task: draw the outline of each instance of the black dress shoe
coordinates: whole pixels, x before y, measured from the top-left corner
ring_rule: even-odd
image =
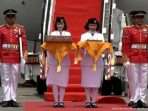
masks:
[[[91,102],[86,102],[85,104],[85,108],[92,108]]]
[[[2,107],[10,107],[10,105],[9,101],[3,101],[1,104]]]
[[[136,102],[130,101],[128,104],[129,107],[132,107],[135,103]]]
[[[138,107],[137,103],[136,103],[132,101],[131,100],[128,104],[128,106],[134,108],[138,108]]]
[[[2,105],[4,101],[2,101],[1,100],[0,105]]]
[[[9,102],[10,106],[13,107],[19,107],[19,105],[16,101],[12,100],[10,101]]]
[[[64,102],[59,102],[59,107],[64,108]]]
[[[1,100],[0,105],[2,105],[3,101],[2,102]]]
[[[143,103],[142,106],[142,108],[148,108],[148,105],[145,103]]]
[[[93,108],[97,108],[97,104],[95,102],[91,102],[91,107]]]
[[[54,102],[53,107],[57,108],[58,106],[59,108],[59,103],[58,102]]]
[[[130,107],[134,108],[138,108],[138,104],[136,103],[135,103]]]
[[[138,108],[148,108],[148,105],[140,100],[138,100],[137,104]]]

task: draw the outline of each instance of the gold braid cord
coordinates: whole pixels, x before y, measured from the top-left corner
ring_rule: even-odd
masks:
[[[100,59],[102,54],[106,51],[109,53],[113,53],[113,51],[112,44],[107,42],[103,42],[93,41],[89,41],[81,42],[81,41],[77,43],[79,44],[77,44],[79,48],[78,47],[77,53],[77,57],[78,59],[76,60],[81,60],[78,58],[81,58],[81,53],[80,49],[82,48],[86,49],[86,50],[90,57],[92,57],[94,63],[92,67],[95,72],[96,70],[96,66],[97,60],[99,60]]]
[[[64,42],[54,42],[50,41],[52,42],[47,41],[45,42],[41,45],[41,49],[42,47],[43,49],[48,51],[53,55],[54,55],[55,58],[57,62],[57,72],[60,72],[61,71],[61,67],[62,61],[67,54],[68,56],[68,54],[71,50],[76,48],[76,45],[74,43],[70,42],[62,41]]]

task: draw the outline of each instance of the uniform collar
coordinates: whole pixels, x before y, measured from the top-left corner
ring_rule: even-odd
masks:
[[[6,27],[9,28],[16,28],[18,26],[16,24],[12,25],[5,24]]]
[[[140,25],[134,25],[135,28],[140,29],[148,27],[144,24]]]
[[[91,35],[92,33],[95,34],[96,32],[97,31],[91,32],[93,31],[88,31]]]
[[[92,32],[93,31],[87,31],[90,33],[96,33],[96,31]]]
[[[89,31],[87,32],[90,33],[93,37],[95,35],[96,31],[93,32]]]

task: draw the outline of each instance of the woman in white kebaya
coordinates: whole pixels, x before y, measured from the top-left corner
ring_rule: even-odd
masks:
[[[69,74],[70,60],[68,56],[65,56],[62,62],[62,70],[59,72],[57,72],[56,61],[55,57],[50,53],[47,53],[47,56],[49,60],[49,68],[47,76],[47,85],[51,85],[52,87],[53,94],[54,98],[54,102],[53,106],[56,107],[64,107],[64,100],[65,90],[68,85],[69,78]],[[51,34],[49,35],[58,37],[65,36],[71,36],[71,33],[67,31],[66,32],[67,28],[66,22],[64,17],[58,17],[56,18],[55,27],[55,31],[51,32]]]
[[[96,103],[96,99],[98,94],[98,88],[100,87],[102,79],[104,66],[104,62],[102,58],[97,61],[97,66],[96,71],[93,71],[92,67],[93,63],[93,59],[89,56],[86,50],[84,48],[83,52],[84,52],[83,56],[83,60],[81,62],[81,68],[82,72],[81,83],[82,87],[84,87],[86,95],[86,100],[85,107],[88,108],[95,108],[97,107]],[[81,35],[81,37],[80,41],[95,40],[99,40],[103,42],[104,42],[104,38],[102,34],[98,32],[99,28],[99,22],[95,19],[97,18],[90,18],[89,20],[88,18],[87,24],[86,22],[85,28],[87,31]]]

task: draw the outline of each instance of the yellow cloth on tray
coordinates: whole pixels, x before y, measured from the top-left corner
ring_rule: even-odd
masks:
[[[74,43],[70,42],[64,42],[66,41],[62,42],[49,42],[48,41],[44,42],[41,46],[42,49],[43,47],[43,49],[48,51],[52,54],[53,54],[57,62],[57,72],[60,72],[61,71],[61,67],[62,61],[67,54],[68,56],[68,54],[71,50],[76,48],[76,45]]]
[[[87,41],[81,42],[81,41],[77,44],[79,48],[77,51],[77,57],[78,59],[76,60],[80,60],[81,56],[81,52],[80,49],[82,48],[86,49],[86,50],[90,57],[92,57],[94,63],[93,66],[93,70],[96,71],[96,64],[97,60],[99,60],[102,54],[106,51],[109,53],[113,53],[113,51],[112,44],[107,42],[100,42],[96,40],[97,41],[93,40],[95,41],[91,40],[93,41]]]

